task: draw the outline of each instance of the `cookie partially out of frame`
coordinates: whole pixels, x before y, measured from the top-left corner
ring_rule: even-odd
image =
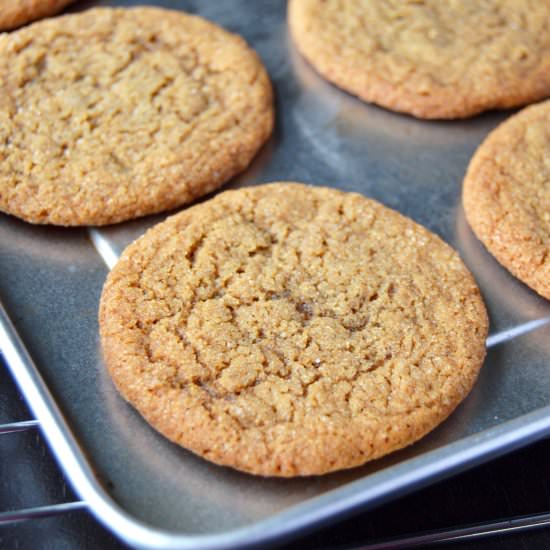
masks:
[[[499,262],[518,278],[545,298],[550,299],[550,100],[527,108],[507,120],[491,133],[480,146],[472,159],[464,181],[463,192],[463,202],[466,217],[475,234]]]
[[[257,55],[238,37],[201,18],[174,11],[143,7],[132,9],[101,8],[42,21],[0,37],[0,209],[30,222],[69,225],[107,224],[170,209],[211,191],[245,168],[271,132],[273,122],[272,93],[269,79]]]
[[[40,18],[53,15],[59,12],[74,0],[0,0],[0,31],[10,30]]]
[[[290,183],[279,183],[227,192],[167,219],[128,247],[108,277],[101,298],[99,320],[105,363],[118,389],[152,426],[175,442],[213,462],[264,476],[290,476],[319,474],[359,465],[416,441],[444,420],[470,391],[485,356],[487,317],[477,286],[456,253],[432,233],[402,215],[360,195]]]
[[[291,33],[300,51],[323,76],[338,86],[365,100],[393,110],[408,113],[421,118],[458,118],[467,117],[488,109],[507,108],[534,102],[550,95],[550,3],[525,0],[488,0],[481,2],[426,0],[419,2],[389,2],[382,0],[290,0],[288,17]]]

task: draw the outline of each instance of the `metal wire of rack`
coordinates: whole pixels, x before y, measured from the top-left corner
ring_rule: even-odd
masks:
[[[54,516],[77,510],[88,509],[87,503],[81,500],[75,500],[77,501],[59,503],[35,507],[13,510],[0,511],[0,526],[17,523],[22,521]],[[29,420],[0,424],[0,436],[5,436],[16,433],[40,429],[40,422],[35,419]]]

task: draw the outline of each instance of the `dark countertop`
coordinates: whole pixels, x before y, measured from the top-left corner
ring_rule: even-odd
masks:
[[[370,542],[424,531],[550,511],[550,471],[548,467],[550,452],[550,439],[545,439],[527,447],[385,505],[276,547],[282,550],[358,548]],[[0,436],[0,511],[37,506],[75,500],[73,492],[66,484],[39,433],[35,430]],[[125,548],[86,511],[75,511],[62,516],[34,520],[0,527],[0,548],[22,550],[40,548],[44,550],[119,549]],[[433,544],[430,548],[452,548],[456,550],[510,550],[520,548],[525,550],[550,548],[550,527],[519,533],[449,544]],[[0,423],[29,419],[29,414],[4,366],[0,370]]]

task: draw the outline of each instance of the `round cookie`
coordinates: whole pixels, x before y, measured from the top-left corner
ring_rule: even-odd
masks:
[[[242,39],[201,18],[167,10],[143,7],[132,9],[100,8],[35,23],[18,31],[0,36],[0,209],[34,223],[69,225],[107,224],[170,209],[208,193],[247,167],[254,155],[271,133],[273,122],[272,92],[269,79],[257,56]]]
[[[105,363],[119,391],[159,431],[173,441],[214,462],[259,475],[289,476],[318,474],[356,466],[416,441],[446,418],[471,389],[484,358],[488,319],[478,288],[456,253],[436,236],[400,214],[360,195],[290,183],[279,183],[225,192],[209,201],[189,208],[156,226],[127,248],[105,282],[98,315]]]
[[[471,161],[464,181],[463,192],[463,203],[466,217],[474,232],[496,259],[513,274],[545,298],[550,298],[550,100],[527,108],[507,120],[492,132],[480,146]]]
[[[288,19],[291,33],[300,51],[323,76],[338,86],[365,100],[393,110],[408,113],[421,118],[458,118],[467,117],[488,109],[507,108],[536,101],[550,95],[550,3],[525,0],[488,0],[483,2],[427,0],[420,2],[388,2],[381,0],[289,0]]]
[[[0,0],[0,31],[13,29],[34,20],[44,17],[54,15],[75,0]]]

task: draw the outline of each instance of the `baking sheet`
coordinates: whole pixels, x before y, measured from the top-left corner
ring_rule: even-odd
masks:
[[[491,347],[477,387],[449,420],[422,441],[409,448],[361,468],[322,477],[291,480],[261,479],[209,464],[158,436],[117,394],[102,366],[97,327],[97,306],[109,259],[153,224],[165,218],[161,215],[97,230],[34,227],[0,213],[0,298],[108,496],[129,516],[128,525],[101,508],[108,498],[95,511],[103,522],[128,541],[149,546],[160,538],[147,539],[145,531],[168,530],[164,541],[174,547],[196,544],[238,547],[268,538],[282,537],[336,517],[358,507],[366,507],[521,444],[550,430],[550,325],[535,328],[531,321],[550,319],[550,304],[513,278],[479,244],[467,226],[460,204],[461,183],[469,158],[484,136],[511,112],[485,114],[466,121],[434,122],[420,121],[365,104],[328,84],[301,58],[290,41],[285,24],[286,2],[279,0],[152,1],[147,3],[198,13],[245,37],[261,56],[273,81],[276,97],[277,119],[274,135],[246,172],[224,187],[228,188],[280,180],[292,180],[356,191],[376,199],[422,223],[458,249],[480,285],[490,315],[492,342],[504,341]],[[77,2],[72,11],[95,5],[137,5],[145,2]],[[509,339],[506,330],[517,328],[525,334]],[[197,539],[201,535],[221,535],[216,539]]]

